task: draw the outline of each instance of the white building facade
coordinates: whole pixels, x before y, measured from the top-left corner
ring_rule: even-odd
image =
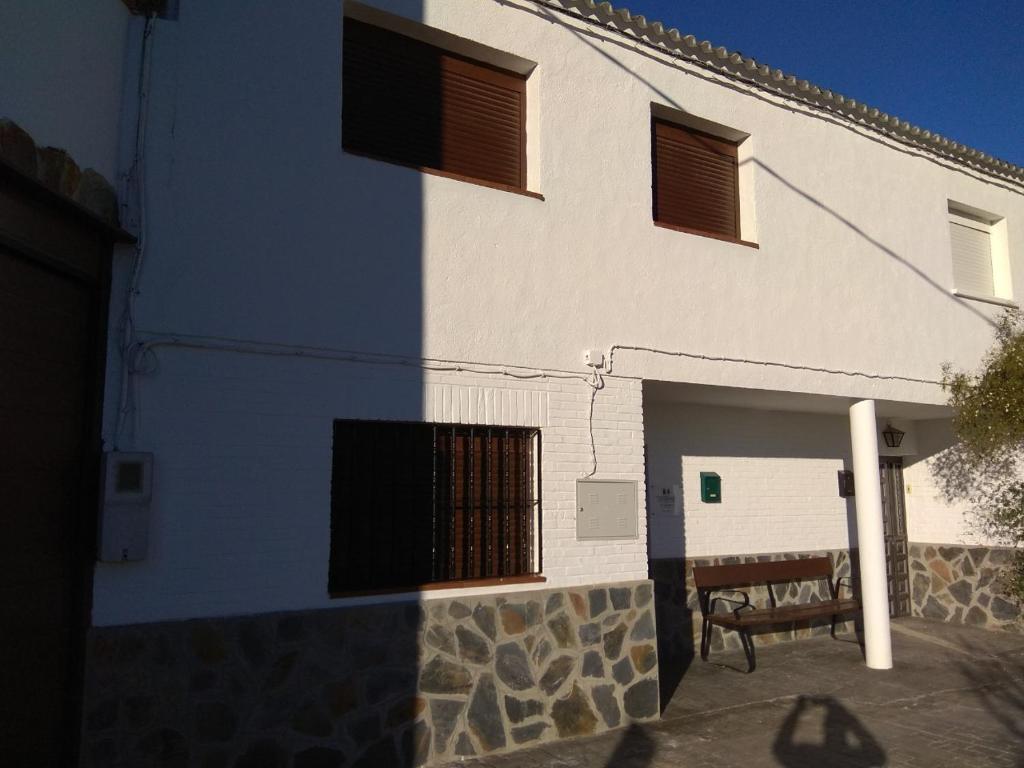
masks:
[[[839,495],[839,473],[876,463],[890,484],[884,513],[902,521],[890,534],[890,581],[903,583],[891,607],[875,589],[873,609],[1018,629],[1022,620],[990,585],[1006,551],[974,534],[959,507],[945,500],[930,468],[952,442],[941,365],[972,369],[991,342],[993,321],[1024,294],[1024,172],[815,86],[605,5],[579,0],[392,0],[237,5],[180,0],[170,14],[129,24],[120,126],[123,222],[141,242],[115,258],[103,431],[105,450],[151,456],[152,490],[141,556],[95,564],[82,748],[84,765],[170,750],[194,760],[261,756],[418,764],[603,730],[658,716],[658,688],[670,695],[692,646],[695,600],[687,578],[691,565],[830,553],[839,571],[861,573],[857,502],[879,491],[874,472],[857,471],[856,496]],[[337,522],[357,506],[372,525],[400,525],[403,491],[376,467],[339,468],[338,422],[532,430],[528,567],[481,581],[436,579],[399,589],[334,589],[331,563],[357,529]],[[519,188],[351,151],[342,106],[359,85],[346,79],[345,30],[353,21],[410,38],[523,80]],[[653,139],[658,121],[735,146],[732,237],[659,222]],[[624,534],[590,538],[579,520],[599,482],[616,481]],[[977,279],[950,233],[959,215],[987,242],[988,272]],[[877,454],[851,448],[851,407],[873,406]],[[125,705],[107,720],[94,713],[130,697],[169,700],[145,725],[133,725]],[[701,501],[701,472],[721,478],[720,501]],[[875,569],[885,558],[880,528],[871,532]],[[866,627],[879,652],[884,663],[887,632]],[[904,433],[899,447],[885,446],[888,425]],[[764,640],[813,631],[800,626]],[[353,476],[379,488],[353,488]]]

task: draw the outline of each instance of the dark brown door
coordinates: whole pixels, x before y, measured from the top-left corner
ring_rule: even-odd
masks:
[[[886,564],[890,609],[891,617],[906,616],[910,614],[910,597],[906,524],[902,459],[898,457],[880,457],[880,475],[886,555]]]
[[[104,262],[111,246],[46,196],[0,175],[0,516],[4,529],[0,541],[0,751],[4,765],[70,765],[77,744],[81,662],[95,532],[95,493],[100,355],[107,280]]]

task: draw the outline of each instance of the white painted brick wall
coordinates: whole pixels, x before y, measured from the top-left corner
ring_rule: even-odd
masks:
[[[502,375],[421,371],[417,369],[162,347],[158,373],[139,381],[140,422],[135,448],[155,453],[154,495],[149,557],[140,563],[97,565],[93,621],[98,625],[318,607],[358,602],[404,599],[396,596],[331,600],[326,593],[329,548],[332,422],[338,418],[387,419],[541,427],[542,439],[543,572],[548,581],[537,588],[647,578],[642,393],[638,380],[610,378],[597,396],[594,416],[599,478],[635,480],[638,484],[639,538],[627,541],[577,542],[575,535],[575,481],[593,466],[587,422],[590,389],[584,381],[549,378],[518,381]],[[425,593],[427,597],[453,594],[447,591]]]
[[[646,444],[652,495],[664,487],[682,484],[682,517],[660,516],[657,504],[649,504],[652,557],[684,557],[840,548],[855,545],[855,501],[838,498],[836,471],[851,466],[848,418],[837,416],[650,402],[645,404]],[[953,442],[948,419],[900,423],[911,438],[901,448],[915,451],[904,457],[905,500],[909,541],[936,543],[993,544],[972,529],[966,505],[945,500],[930,470],[935,457]],[[723,477],[723,503],[707,504],[700,502],[699,471],[716,471]]]
[[[684,557],[845,548],[849,546],[854,506],[838,496],[837,471],[849,466],[850,445],[848,420],[842,416],[775,412],[701,405],[649,402],[645,404],[645,424],[650,487],[655,495],[664,487],[682,486],[681,516],[662,516],[656,503],[650,504],[651,557]],[[722,503],[714,504],[700,502],[699,472],[716,471],[722,478]]]

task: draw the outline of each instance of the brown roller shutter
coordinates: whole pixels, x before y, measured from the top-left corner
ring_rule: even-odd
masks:
[[[344,21],[343,88],[343,147],[348,151],[419,168],[431,169],[518,188],[525,189],[525,77],[456,55],[414,39],[348,18]]]
[[[670,123],[654,120],[653,125],[653,163],[654,217],[656,222],[739,239],[736,144]]]

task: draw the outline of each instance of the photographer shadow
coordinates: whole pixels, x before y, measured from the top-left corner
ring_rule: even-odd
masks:
[[[886,765],[886,752],[860,721],[835,699],[827,696],[818,697],[800,696],[783,723],[773,744],[773,753],[781,765],[791,768],[804,768],[827,765],[854,768],[871,768]],[[798,730],[806,736],[817,723],[820,717],[822,742],[808,741],[797,737]]]

